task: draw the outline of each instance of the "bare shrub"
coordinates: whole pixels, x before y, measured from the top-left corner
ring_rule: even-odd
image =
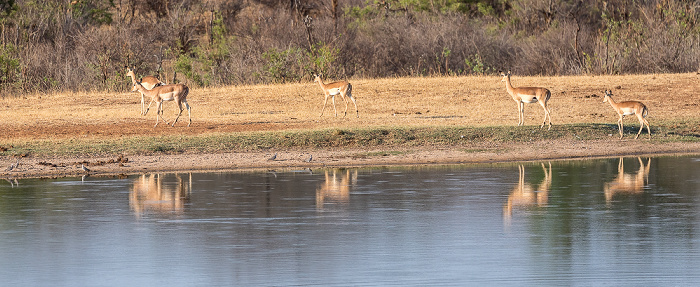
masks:
[[[134,1],[17,1],[16,9],[0,18],[0,61],[6,65],[0,71],[0,93],[70,90],[128,90],[130,85],[123,74],[125,65],[136,67],[137,75],[155,75],[165,82],[184,82],[193,87],[281,82],[311,81],[311,73],[322,72],[329,78],[492,74],[498,70],[512,69],[522,75],[548,75],[678,72],[696,71],[700,65],[700,27],[696,6],[680,0],[636,2],[613,0],[590,3],[560,0],[452,1],[408,1],[389,0],[375,3],[356,0],[339,2],[314,0],[302,2],[223,0],[204,0]]]

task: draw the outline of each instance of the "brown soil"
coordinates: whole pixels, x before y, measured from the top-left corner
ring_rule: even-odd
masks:
[[[187,117],[186,112],[173,128],[162,123],[154,128],[155,114],[153,107],[146,117],[140,115],[140,97],[134,93],[69,93],[0,99],[0,147],[7,147],[18,141],[81,138],[103,138],[163,135],[196,135],[239,132],[336,128],[357,128],[375,126],[514,126],[517,122],[517,108],[498,77],[452,77],[448,78],[415,78],[405,79],[351,80],[361,116],[356,119],[353,104],[349,105],[347,117],[343,118],[344,103],[338,98],[339,117],[334,117],[330,99],[323,116],[319,118],[323,98],[319,87],[312,83],[260,86],[227,87],[211,89],[191,89],[188,100],[192,108],[192,127],[186,127]],[[700,153],[700,143],[667,143],[643,139],[635,140],[629,134],[622,140],[617,139],[615,129],[609,139],[590,141],[558,141],[494,146],[488,143],[476,143],[472,146],[449,147],[391,148],[393,155],[382,154],[388,149],[379,147],[375,150],[280,150],[276,161],[265,160],[274,152],[232,152],[222,154],[126,155],[130,160],[119,163],[113,155],[96,158],[91,156],[50,158],[24,157],[13,171],[3,171],[17,160],[10,156],[0,156],[0,177],[60,176],[81,174],[79,162],[86,162],[95,173],[111,174],[165,171],[214,170],[253,168],[286,168],[336,166],[387,165],[545,160],[647,154]],[[615,123],[618,117],[608,103],[602,103],[602,90],[612,89],[617,101],[633,99],[643,101],[650,109],[649,123],[653,126],[657,122],[680,122],[697,119],[699,102],[696,90],[698,74],[550,77],[512,77],[514,86],[545,86],[553,92],[549,103],[555,125],[577,123]],[[525,105],[526,125],[539,124],[543,114],[539,105]],[[171,121],[176,108],[174,104],[166,102],[165,115]],[[624,124],[637,126],[636,119],[627,118]],[[309,163],[302,160],[312,153],[315,159]]]

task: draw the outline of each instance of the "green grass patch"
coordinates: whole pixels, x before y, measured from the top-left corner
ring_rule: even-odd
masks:
[[[591,140],[606,139],[619,136],[616,124],[572,124],[570,125],[555,125],[551,130],[541,129],[537,126],[449,127],[377,127],[361,129],[335,129],[234,133],[191,136],[147,136],[125,137],[110,139],[79,139],[37,140],[18,142],[0,140],[0,155],[63,156],[82,155],[99,156],[140,154],[141,155],[193,153],[248,152],[276,149],[331,148],[370,148],[384,150],[389,150],[393,147],[408,148],[422,146],[464,146],[467,151],[475,145],[486,145],[496,143],[523,143],[553,140]],[[652,127],[652,142],[700,142],[700,126],[695,122],[681,124],[675,123],[656,125]],[[633,138],[639,127],[634,125],[626,125],[625,130],[625,138]],[[370,154],[368,156],[394,155],[396,151],[383,151]],[[640,137],[646,140],[646,129]]]

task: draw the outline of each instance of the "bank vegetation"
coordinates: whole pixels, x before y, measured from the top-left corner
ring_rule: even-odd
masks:
[[[494,74],[501,69],[510,69],[517,75],[582,75],[697,72],[700,62],[699,1],[673,0],[629,1],[513,0],[295,0],[286,1],[264,0],[62,0],[0,0],[0,94],[4,97],[24,94],[72,91],[123,91],[130,89],[124,67],[135,67],[138,75],[156,75],[167,83],[182,82],[194,87],[206,87],[310,81],[312,72],[321,73],[330,78],[368,78]]]

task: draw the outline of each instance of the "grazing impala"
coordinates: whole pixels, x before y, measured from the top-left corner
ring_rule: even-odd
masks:
[[[174,101],[178,104],[179,112],[172,124],[173,128],[183,111],[183,102],[188,112],[188,117],[189,119],[188,128],[191,124],[191,110],[189,105],[187,102],[187,96],[189,92],[189,88],[183,84],[177,84],[163,85],[155,87],[151,90],[148,90],[138,81],[134,84],[133,91],[138,91],[143,95],[151,97],[151,101],[146,109],[147,113],[151,105],[154,101],[157,103],[156,112],[157,113],[155,128],[159,122],[159,117],[167,124],[169,123],[162,117],[163,111],[162,106],[164,101]]]
[[[142,86],[148,90],[150,90],[157,86],[163,85],[163,83],[154,76],[146,76],[138,80],[142,85]],[[127,72],[126,76],[131,78],[132,82],[132,86],[136,84],[137,80],[133,70],[126,66]],[[146,115],[145,104],[145,98],[142,93],[141,101],[142,107],[141,111],[141,115]]]
[[[315,79],[314,82],[318,82],[325,95],[325,98],[322,110],[321,116],[323,115],[328,98],[331,96],[336,118],[337,116],[337,112],[335,104],[335,95],[340,95],[345,102],[345,107],[344,118],[347,114],[348,104],[346,97],[350,99],[353,103],[356,109],[356,114],[359,119],[359,111],[357,107],[356,102],[352,95],[352,85],[347,81],[340,81],[327,84],[324,84],[322,78],[321,80],[321,75],[314,74]]]
[[[603,102],[609,102],[610,104],[617,113],[619,117],[618,124],[619,131],[621,140],[623,137],[623,117],[626,115],[636,115],[638,120],[640,124],[640,128],[635,138],[636,140],[641,133],[645,124],[649,135],[649,139],[651,138],[651,134],[649,124],[645,118],[648,114],[648,108],[642,103],[638,101],[627,101],[616,103],[612,98],[613,93],[609,90],[606,90]]]
[[[549,117],[549,124],[548,129],[551,129],[552,124],[551,119],[550,112],[547,106],[547,103],[551,96],[551,93],[548,89],[539,87],[522,87],[514,88],[511,83],[510,77],[511,75],[511,70],[506,74],[499,71],[499,73],[503,76],[502,81],[506,83],[507,92],[511,95],[514,101],[518,104],[519,120],[518,126],[522,126],[524,123],[524,103],[539,103],[544,110],[544,119],[541,128],[544,126]]]

